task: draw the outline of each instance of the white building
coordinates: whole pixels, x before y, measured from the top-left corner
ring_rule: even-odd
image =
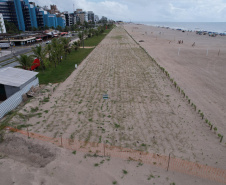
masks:
[[[97,15],[93,16],[95,17],[95,22],[98,22],[99,20],[99,16]]]
[[[0,33],[6,33],[6,30],[4,22],[3,16],[0,12]]]

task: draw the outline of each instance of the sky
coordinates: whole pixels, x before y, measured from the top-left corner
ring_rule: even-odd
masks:
[[[226,0],[47,0],[28,0],[30,1],[34,1],[37,5],[42,6],[46,5],[50,8],[50,4],[55,4],[60,11],[67,11],[72,14],[73,10],[73,6],[74,4],[74,9],[79,8],[83,9],[85,11],[92,11],[101,18],[103,16],[116,21],[120,20],[130,22],[128,21],[135,22],[226,22]]]

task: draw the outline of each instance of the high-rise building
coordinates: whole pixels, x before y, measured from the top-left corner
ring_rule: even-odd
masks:
[[[86,12],[81,9],[76,9],[75,13],[76,15],[77,22],[81,22],[79,23],[84,24],[85,21],[87,21],[87,16]]]
[[[51,10],[48,9],[48,7],[44,7],[43,9],[35,6],[35,3],[31,2],[29,4],[28,0],[0,0],[0,13],[2,13],[4,20],[14,23],[19,30],[26,31],[33,29],[31,28],[36,28],[40,27],[42,28],[45,26],[52,27],[56,28],[58,26],[58,22],[61,27],[65,27],[65,17],[63,16],[59,16],[57,17],[55,13],[60,14],[59,10],[57,9],[56,5],[51,5]]]
[[[56,14],[61,12],[58,10],[56,5],[50,5],[50,12],[48,13],[52,14]]]
[[[34,3],[29,3],[30,5],[30,13],[31,27],[34,28],[38,28],[37,19],[36,12],[36,8]]]
[[[94,16],[94,21],[97,22],[99,21],[99,16],[97,15]]]
[[[38,28],[44,28],[45,24],[44,26],[44,10],[41,8],[39,8],[35,7],[36,13],[37,24]]]
[[[93,11],[88,11],[87,15],[88,13],[88,22],[95,22],[95,17]]]

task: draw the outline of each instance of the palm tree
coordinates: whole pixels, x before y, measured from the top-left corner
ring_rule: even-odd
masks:
[[[44,60],[46,59],[46,55],[47,53],[45,49],[40,45],[37,46],[32,48],[32,50],[34,54],[34,56],[38,58],[40,61],[40,63],[43,71],[45,69]]]
[[[62,56],[64,53],[64,46],[61,41],[60,43],[59,40],[60,39],[53,39],[51,43],[51,47],[50,54],[51,58],[50,59],[51,62],[54,62],[55,66],[56,69],[56,65],[57,63],[59,64],[61,62]]]
[[[78,49],[78,42],[74,41],[76,42],[74,42],[72,47],[73,47],[75,51]]]
[[[30,54],[30,56],[23,54],[21,55],[19,56],[21,57],[16,57],[16,59],[22,67],[22,68],[27,70],[28,68],[29,70],[34,60],[34,59]]]
[[[67,55],[67,52],[69,55],[70,51],[69,45],[70,41],[69,38],[62,37],[60,40],[61,44],[62,43],[64,49],[65,59]]]

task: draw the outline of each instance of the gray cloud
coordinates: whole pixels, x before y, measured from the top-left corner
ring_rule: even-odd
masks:
[[[94,11],[97,15],[102,16],[107,16],[107,17],[115,20],[134,21],[192,21],[196,22],[200,21],[221,21],[225,21],[226,15],[226,0],[162,0],[69,0],[65,1],[59,0],[49,0],[47,4],[45,0],[36,0],[35,3],[42,6],[45,5],[56,4],[59,10],[73,12],[73,3],[75,8],[81,8],[87,11]]]

